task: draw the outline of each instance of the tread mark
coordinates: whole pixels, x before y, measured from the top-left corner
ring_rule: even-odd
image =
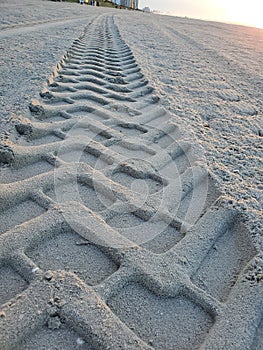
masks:
[[[16,297],[11,309],[8,303],[3,304],[0,319],[0,342],[6,350],[12,347],[27,348],[30,341],[36,349],[49,337],[57,341],[57,334],[68,337],[69,349],[78,336],[91,348],[124,349],[219,349],[240,350],[247,349],[255,336],[254,349],[259,341],[255,335],[260,326],[262,287],[258,272],[262,263],[243,228],[240,236],[242,218],[236,212],[225,208],[215,181],[206,169],[202,151],[188,134],[175,125],[176,118],[163,109],[136,62],[131,51],[122,38],[111,16],[101,15],[87,28],[57,66],[40,95],[41,102],[34,100],[30,103],[31,119],[18,121],[16,127],[21,136],[16,145],[10,141],[0,144],[0,163],[6,163],[1,176],[0,205],[3,232],[0,237],[1,273],[15,281],[10,287],[10,293],[0,291],[1,303]],[[219,98],[228,99],[241,113],[254,114],[231,93],[223,92]],[[17,322],[21,309],[24,310],[22,322]],[[228,326],[235,322],[235,329]],[[21,291],[23,298],[17,298]]]

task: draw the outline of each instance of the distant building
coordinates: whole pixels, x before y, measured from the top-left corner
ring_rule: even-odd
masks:
[[[139,0],[108,0],[113,3],[114,3],[114,4],[122,7],[134,9],[138,9],[139,4]]]
[[[136,10],[138,10],[139,6],[139,0],[133,0],[133,7],[132,8]]]
[[[121,0],[121,6],[126,7],[131,7],[131,0]]]

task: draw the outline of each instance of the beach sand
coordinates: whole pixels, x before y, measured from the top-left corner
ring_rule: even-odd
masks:
[[[262,349],[262,216],[263,186],[262,182],[263,92],[263,30],[242,26],[60,2],[27,0],[11,2],[0,1],[1,18],[0,161],[0,279],[0,349],[199,349]]]

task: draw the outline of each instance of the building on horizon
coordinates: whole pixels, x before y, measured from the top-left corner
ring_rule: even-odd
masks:
[[[122,6],[120,7],[130,8],[136,10],[138,9],[139,5],[139,0],[108,0],[113,3],[115,4],[113,5]]]

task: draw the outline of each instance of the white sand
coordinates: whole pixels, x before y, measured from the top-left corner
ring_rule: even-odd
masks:
[[[29,0],[13,2],[0,1],[1,24],[0,154],[1,160],[10,164],[0,164],[0,347],[19,349],[113,349],[201,349],[258,350],[262,348],[262,254],[262,82],[262,30],[230,25],[48,1]],[[48,89],[39,96],[42,86],[53,70],[55,78],[49,80]],[[248,231],[244,226],[241,214],[247,213]],[[32,97],[41,100],[30,105],[31,115],[28,108]],[[70,47],[70,53],[54,68]],[[152,91],[151,85],[161,100],[160,104]]]
[[[251,226],[259,235],[262,229],[263,177],[262,146],[263,122],[262,116],[263,110],[263,30],[247,27],[173,17],[137,14],[132,16],[118,16],[117,21],[124,38],[130,45],[150,82],[162,97],[162,104],[177,116],[177,122],[184,124],[193,130],[199,143],[204,147],[207,161],[210,169],[216,176],[225,194],[249,215]]]
[[[162,99],[162,104],[175,115],[177,124],[182,124],[193,130],[197,140],[204,148],[209,168],[216,176],[225,194],[239,207],[248,214],[250,227],[255,237],[256,244],[260,244],[259,236],[262,225],[262,144],[263,124],[262,120],[263,72],[263,30],[246,27],[203,21],[98,8],[87,6],[81,7],[77,4],[29,0],[13,2],[1,1],[1,85],[0,106],[2,133],[1,138],[7,137],[6,132],[12,130],[11,119],[16,116],[26,114],[31,98],[36,97],[50,72],[87,23],[98,14],[106,11],[112,13],[124,39],[131,48],[146,77]]]

